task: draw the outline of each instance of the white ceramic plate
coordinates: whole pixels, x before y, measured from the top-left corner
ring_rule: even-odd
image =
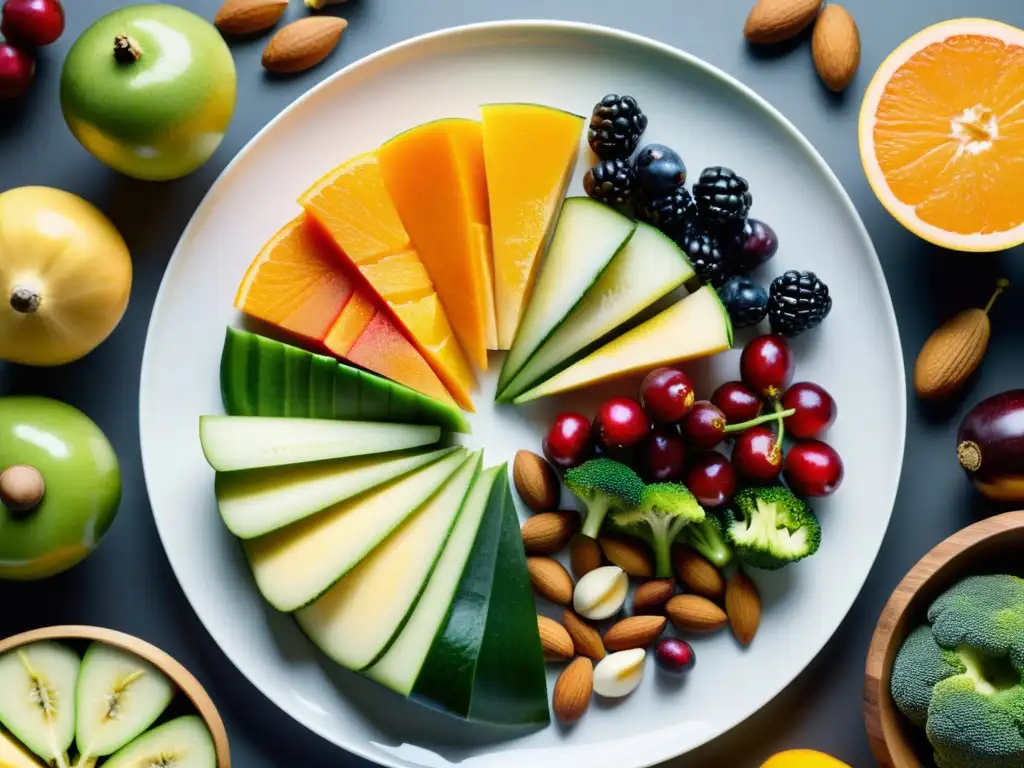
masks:
[[[876,556],[892,510],[904,447],[905,383],[897,329],[883,274],[867,233],[840,184],[808,142],[769,105],[729,77],[680,51],[629,34],[577,24],[516,22],[458,28],[409,41],[354,64],[308,93],[263,130],[224,172],[194,216],[168,266],[149,328],[141,384],[141,438],[145,472],[156,522],[174,570],[198,615],[225,653],[252,683],[291,716],[336,745],[388,766],[502,766],[627,768],[659,762],[704,744],[761,708],[799,674],[833,634],[855,599]],[[277,614],[261,601],[240,552],[215,511],[212,473],[203,459],[196,430],[199,414],[220,412],[218,365],[224,326],[240,322],[231,302],[246,267],[265,240],[298,211],[294,199],[327,169],[418,123],[446,116],[476,117],[481,102],[523,101],[543,103],[587,115],[596,101],[609,91],[633,93],[651,118],[646,139],[678,147],[695,177],[705,165],[729,165],[751,180],[755,215],[776,227],[783,245],[770,273],[789,268],[813,269],[833,287],[835,309],[820,330],[796,341],[799,379],[818,381],[836,396],[841,414],[828,439],[846,459],[846,483],[835,497],[816,505],[824,526],[824,542],[817,557],[775,574],[756,574],[765,602],[762,627],[751,649],[742,652],[727,631],[695,642],[698,666],[678,688],[653,675],[631,698],[614,706],[595,705],[575,730],[552,727],[528,734],[481,730],[407,702],[357,676],[334,668],[316,652],[288,616]],[[538,448],[548,417],[564,402],[542,402],[530,408],[491,407],[492,381],[486,380],[469,444],[486,447],[488,463],[510,460],[517,448]],[[737,378],[738,350],[689,368],[707,398],[713,384]],[[578,396],[572,406],[593,408]],[[580,169],[572,192],[580,195]]]

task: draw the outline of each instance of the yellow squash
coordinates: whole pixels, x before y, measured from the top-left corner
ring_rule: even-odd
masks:
[[[795,749],[776,754],[763,764],[761,768],[850,768],[846,764],[830,756],[820,752],[804,749]]]
[[[107,217],[85,200],[64,191],[42,187],[21,187],[0,194],[0,359],[22,364],[40,366],[60,365],[79,359],[103,342],[119,323],[127,307],[132,279],[132,266],[129,251],[121,235]]]

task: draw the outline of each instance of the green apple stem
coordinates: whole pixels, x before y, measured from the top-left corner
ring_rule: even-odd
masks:
[[[116,35],[114,43],[114,56],[117,61],[121,63],[128,64],[136,62],[143,56],[144,51],[134,39],[126,35]]]
[[[0,504],[15,512],[28,512],[39,506],[45,496],[45,482],[40,472],[33,467],[22,465],[14,465],[4,470],[0,475]]]
[[[15,286],[9,299],[11,307],[17,312],[24,314],[30,314],[35,312],[40,308],[42,301],[42,296],[34,289],[27,286]]]

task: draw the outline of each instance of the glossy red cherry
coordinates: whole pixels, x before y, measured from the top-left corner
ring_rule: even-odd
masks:
[[[678,481],[682,478],[686,460],[686,449],[684,440],[675,430],[660,428],[654,430],[647,442],[645,455],[647,475],[652,482],[663,482]]]
[[[35,75],[35,62],[31,55],[23,50],[6,43],[0,42],[0,99],[9,99],[22,98],[28,91]]]
[[[844,475],[843,463],[838,453],[826,443],[816,440],[810,440],[793,445],[787,453],[785,460],[784,477],[797,496],[816,497],[831,495],[840,485]]]
[[[737,438],[732,455],[732,462],[738,475],[748,480],[760,483],[772,481],[778,477],[782,468],[783,460],[782,450],[772,429],[765,426],[756,426],[744,432]]]
[[[792,385],[783,395],[782,404],[785,409],[792,409],[796,412],[785,420],[786,428],[792,436],[800,438],[816,438],[827,430],[835,420],[837,413],[836,403],[828,392],[816,384],[805,382],[801,382]]]
[[[756,393],[740,381],[732,381],[721,385],[712,396],[711,402],[720,409],[725,416],[728,423],[739,423],[751,420],[760,415],[762,408],[762,400]]]
[[[779,397],[786,389],[792,380],[794,369],[792,354],[785,339],[778,335],[768,334],[756,338],[749,342],[742,352],[740,364],[741,377],[744,382],[761,396],[768,398]]]
[[[597,440],[607,448],[612,449],[628,448],[637,445],[649,434],[650,426],[648,418],[640,403],[631,398],[619,397],[607,400],[600,406],[595,421]]]
[[[664,367],[651,371],[642,382],[640,389],[641,404],[652,420],[668,423],[680,422],[690,411],[695,401],[695,393],[690,379],[679,369]]]
[[[693,447],[703,449],[710,449],[717,445],[724,439],[726,423],[726,418],[720,409],[708,401],[697,401],[690,412],[681,423],[680,427],[684,438]]]
[[[563,412],[556,417],[543,441],[543,450],[545,455],[552,464],[564,468],[577,466],[585,461],[591,450],[591,424],[589,419],[579,413]]]
[[[696,658],[695,653],[691,645],[682,639],[671,637],[664,637],[656,644],[655,657],[659,667],[668,672],[675,674],[682,674],[694,668]]]
[[[736,490],[736,474],[731,462],[722,454],[712,451],[696,457],[687,471],[684,483],[694,495],[702,506],[709,508],[720,507],[730,502]]]
[[[0,32],[9,42],[19,45],[34,47],[46,46],[56,41],[64,31],[65,21],[64,11],[59,0],[6,0],[0,19]]]

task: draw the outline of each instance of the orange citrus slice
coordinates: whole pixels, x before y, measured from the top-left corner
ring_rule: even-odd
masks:
[[[860,151],[866,174],[875,194],[892,215],[915,234],[935,244],[960,251],[996,251],[1024,243],[1024,30],[984,19],[960,19],[931,26],[904,42],[881,66],[866,91],[859,122]]]

